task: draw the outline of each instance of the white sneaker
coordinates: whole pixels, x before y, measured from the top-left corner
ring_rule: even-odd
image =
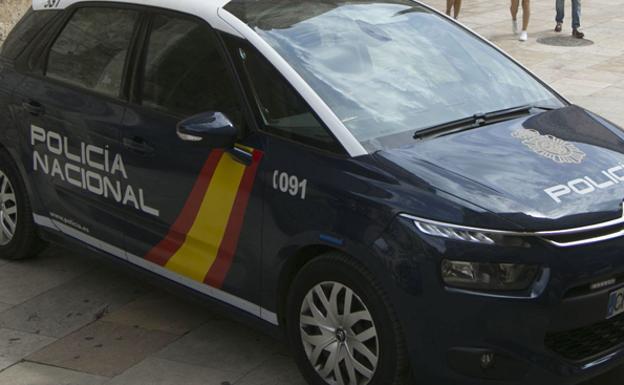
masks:
[[[513,33],[514,35],[518,35],[519,31],[518,23],[517,20],[512,20],[512,27]]]
[[[519,41],[526,42],[528,39],[528,33],[527,31],[523,31],[520,33],[519,40]]]

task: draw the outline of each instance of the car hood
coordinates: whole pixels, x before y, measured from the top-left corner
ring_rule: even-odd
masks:
[[[383,151],[377,154],[420,181],[430,190],[479,207],[485,211],[507,220],[511,227],[535,231],[564,229],[602,222],[622,217],[622,202],[624,198],[624,136],[619,128],[605,120],[579,107],[570,107],[544,112],[514,120],[415,142],[405,147]],[[429,217],[436,216],[434,212],[424,214]]]

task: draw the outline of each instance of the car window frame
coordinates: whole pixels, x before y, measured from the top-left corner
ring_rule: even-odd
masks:
[[[65,87],[77,92],[82,92],[94,97],[98,97],[110,101],[123,103],[128,101],[128,92],[131,75],[130,69],[131,65],[134,60],[134,54],[140,30],[145,21],[145,12],[144,7],[131,4],[108,2],[87,2],[73,5],[62,11],[65,13],[59,22],[53,29],[53,33],[45,45],[41,52],[42,53],[40,61],[34,66],[36,70],[32,74],[40,79],[59,86]],[[138,16],[128,49],[128,53],[125,59],[124,70],[120,85],[120,91],[118,95],[114,96],[100,92],[96,90],[69,83],[59,79],[52,78],[47,75],[47,69],[52,48],[77,11],[86,8],[130,9],[137,12]]]
[[[153,21],[156,16],[163,15],[190,20],[201,24],[207,28],[213,36],[219,56],[226,68],[236,96],[241,107],[241,118],[243,122],[243,127],[236,127],[240,130],[239,137],[243,138],[253,128],[250,126],[249,111],[245,98],[240,88],[240,82],[222,42],[218,32],[209,22],[202,18],[191,14],[168,9],[150,6],[143,6],[145,9],[145,18],[143,27],[139,34],[135,48],[135,56],[132,64],[128,103],[134,108],[140,108],[158,114],[162,114],[175,119],[181,120],[191,117],[168,109],[144,105],[142,99],[144,76],[149,45],[149,40],[151,36]]]
[[[31,6],[13,28],[11,28],[3,43],[2,47],[0,47],[0,59],[7,62],[16,63],[23,63],[23,56],[27,56],[31,49],[41,41],[41,37],[49,28],[53,28],[63,14],[63,10],[51,10],[43,12],[34,10]],[[23,40],[25,30],[21,30],[24,24],[28,22],[31,18],[35,17],[39,13],[48,13],[48,19],[44,21],[42,25],[38,25],[35,33],[31,35],[28,41]],[[11,40],[15,37],[11,35],[20,32],[18,37],[16,38],[24,43],[20,49],[11,57],[5,52],[7,42],[16,43]]]
[[[295,139],[289,138],[267,130],[264,126],[262,114],[256,101],[252,87],[253,83],[244,69],[244,65],[234,52],[231,51],[231,44],[223,42],[224,46],[241,83],[240,85],[244,93],[258,131],[270,137],[325,155],[342,158],[349,158],[348,152],[343,145],[320,117],[317,113],[292,85],[275,67],[253,44],[246,39],[230,35],[228,35],[229,40],[236,40],[237,50],[240,44],[246,45],[245,49],[251,49],[272,67],[283,82],[288,85],[294,93],[300,97],[320,125],[333,139],[336,144],[336,151],[311,144]]]

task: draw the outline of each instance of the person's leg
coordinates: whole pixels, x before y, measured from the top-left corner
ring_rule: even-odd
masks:
[[[523,20],[522,31],[521,31],[519,36],[519,40],[523,42],[528,40],[528,28],[530,17],[530,0],[522,0],[523,16]]]
[[[530,2],[530,0],[522,0],[523,12],[523,31],[527,31],[529,25],[531,13]]]
[[[517,35],[519,31],[518,30],[517,14],[518,14],[520,0],[511,0],[511,5],[510,9],[512,18],[512,29],[514,34]]]
[[[581,20],[581,0],[573,0],[573,31],[572,35],[577,38],[582,40],[585,36],[585,34],[579,30],[581,23],[580,18]]]
[[[511,6],[510,10],[511,12],[512,20],[517,20],[517,16],[519,8],[520,0],[511,0]]]
[[[451,16],[451,11],[453,7],[454,1],[455,0],[447,0],[447,5],[446,14],[450,16]]]
[[[457,19],[458,19],[461,10],[462,4],[462,0],[455,0],[454,5],[454,18]]]
[[[572,24],[573,29],[577,29],[580,28],[581,24],[581,0],[572,0],[573,26]]]
[[[556,0],[556,21],[558,24],[562,24],[564,20],[565,14],[565,0]]]

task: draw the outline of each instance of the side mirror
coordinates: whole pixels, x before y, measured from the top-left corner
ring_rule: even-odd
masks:
[[[206,112],[188,118],[180,122],[177,127],[177,135],[182,141],[199,142],[206,140],[212,147],[219,148],[233,148],[237,138],[238,131],[232,122],[228,119],[226,115],[220,112]]]

